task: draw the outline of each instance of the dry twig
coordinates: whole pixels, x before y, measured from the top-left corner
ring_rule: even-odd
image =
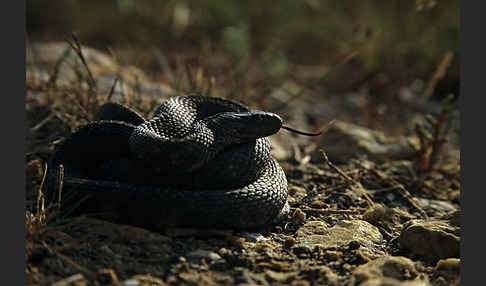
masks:
[[[329,210],[313,208],[309,207],[304,207],[306,208],[299,208],[303,211],[315,214],[322,215],[334,215],[332,214],[339,215],[359,215],[365,212],[365,210]]]
[[[94,272],[88,269],[88,268],[77,263],[73,260],[65,255],[62,254],[48,246],[46,242],[44,240],[42,243],[45,248],[50,252],[56,255],[57,257],[73,267],[77,270],[83,273],[91,279],[93,280],[97,277],[97,273]]]
[[[119,79],[119,77],[117,76],[114,81],[110,90],[109,94],[107,98],[108,101],[110,101],[114,93],[115,87]]]
[[[57,59],[55,65],[47,83],[47,87],[51,87],[55,85],[59,72],[61,64],[66,60],[69,55],[71,50],[68,48],[67,47],[59,59]]]
[[[56,116],[54,113],[51,113],[50,115],[45,118],[37,124],[31,128],[30,129],[31,132],[35,132],[39,130],[41,128],[52,119]]]
[[[426,89],[423,95],[424,100],[429,97],[433,92],[439,80],[443,78],[447,71],[447,70],[451,63],[453,58],[453,54],[450,50],[444,54],[444,55],[439,64],[436,70],[432,76],[429,81]]]
[[[61,163],[61,165],[59,165],[59,169],[57,175],[58,193],[58,209],[62,208],[61,207],[61,198],[63,186],[64,178],[64,167]]]
[[[44,165],[44,171],[40,186],[38,192],[37,202],[36,209],[36,213],[41,215],[38,217],[40,218],[40,222],[43,222],[45,218],[44,209],[45,211],[45,197],[43,191],[43,189],[45,182],[47,174],[47,169],[48,167],[46,162]]]
[[[328,157],[324,150],[321,149],[319,150],[323,157],[325,162],[329,167],[335,171],[341,176],[353,185],[357,187],[357,190],[361,193],[368,203],[370,207],[374,205],[374,203],[366,192],[365,188],[364,188],[360,182],[355,181],[347,175],[339,168],[329,161]]]
[[[370,170],[379,178],[382,180],[386,180],[391,181],[392,185],[391,187],[381,189],[367,192],[381,192],[394,190],[398,190],[407,201],[415,208],[419,211],[423,218],[427,219],[428,217],[427,213],[426,213],[420,205],[405,187],[400,183],[394,179],[389,177],[385,177],[379,172],[372,168]]]
[[[96,81],[95,81],[91,71],[88,66],[84,56],[81,49],[81,46],[77,37],[75,33],[71,33],[72,41],[68,40],[66,40],[67,42],[80,58],[87,71],[89,78],[88,85],[89,83],[90,88],[96,89],[97,88]]]
[[[417,155],[416,162],[416,166],[421,173],[421,180],[423,176],[434,169],[439,161],[440,155],[444,145],[447,141],[446,137],[449,131],[447,124],[450,120],[452,114],[457,108],[455,104],[451,103],[452,99],[446,99],[443,104],[442,110],[437,117],[429,116],[425,117],[427,123],[421,124],[415,124],[415,130],[420,141],[420,148]]]

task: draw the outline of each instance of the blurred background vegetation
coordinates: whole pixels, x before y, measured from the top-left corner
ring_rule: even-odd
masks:
[[[451,61],[446,66],[445,74],[434,87],[433,95],[442,96],[452,93],[458,97],[460,80],[459,63],[460,2],[456,0],[330,1],[315,0],[239,1],[206,0],[202,1],[97,0],[27,0],[27,38],[29,42],[40,41],[63,40],[73,31],[79,32],[79,37],[84,44],[108,51],[113,47],[133,49],[133,55],[118,59],[141,66],[152,75],[162,72],[161,66],[154,63],[152,49],[156,47],[164,52],[172,62],[174,54],[197,57],[199,63],[215,59],[219,53],[230,59],[229,64],[237,75],[245,77],[250,66],[257,63],[263,71],[265,85],[279,84],[290,78],[295,78],[299,67],[318,67],[312,80],[305,81],[305,85],[324,87],[326,91],[337,94],[355,90],[367,83],[373,93],[373,86],[390,86],[392,91],[401,86],[408,86],[418,79],[426,86],[446,58]]]
[[[384,72],[391,76],[406,79],[411,77],[426,78],[433,72],[444,53],[451,50],[455,56],[455,66],[459,61],[459,0],[429,1],[425,0],[357,1],[282,0],[278,1],[227,1],[215,0],[197,1],[85,0],[28,0],[27,5],[27,32],[30,40],[62,39],[72,31],[79,31],[84,43],[101,48],[126,45],[143,47],[158,45],[168,50],[179,50],[188,49],[201,51],[205,49],[221,49],[240,59],[246,57],[267,63],[274,73],[285,73],[289,64],[319,65],[335,66],[356,53],[353,59],[353,65],[361,65],[366,73]]]

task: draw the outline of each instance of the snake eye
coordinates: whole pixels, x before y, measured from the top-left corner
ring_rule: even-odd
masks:
[[[276,114],[268,112],[257,110],[252,110],[249,112],[249,116],[254,120],[253,124],[257,124],[262,131],[262,132],[269,133],[271,133],[265,136],[267,136],[271,135],[279,131],[279,130],[282,126],[283,122],[281,118]]]

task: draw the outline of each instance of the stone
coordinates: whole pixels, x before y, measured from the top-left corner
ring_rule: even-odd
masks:
[[[268,281],[282,283],[286,284],[294,280],[297,274],[296,272],[279,272],[271,270],[265,270],[264,273],[265,273],[265,277]]]
[[[220,248],[218,251],[218,254],[221,256],[231,255],[232,254],[231,250],[228,249],[223,247],[224,248]]]
[[[235,283],[239,285],[268,285],[267,281],[266,280],[263,276],[264,275],[259,275],[250,271],[247,269],[240,267],[235,267],[235,274],[234,279],[235,277]]]
[[[292,220],[299,222],[305,222],[306,218],[306,213],[301,210],[302,209],[296,208],[293,214],[292,215]]]
[[[325,252],[325,257],[327,261],[335,261],[339,260],[342,256],[342,252],[338,251],[328,250],[326,251]]]
[[[296,240],[292,237],[291,236],[287,236],[285,239],[284,243],[284,247],[287,248],[289,248],[295,245],[296,244]]]
[[[326,207],[326,203],[323,201],[319,199],[317,199],[313,200],[310,204],[310,207],[314,208],[321,209]]]
[[[450,258],[446,259],[443,259],[438,261],[434,270],[436,271],[437,276],[442,277],[445,281],[449,281],[450,285],[460,285],[460,275],[461,277],[460,268],[460,263],[461,263],[460,259],[456,258]]]
[[[123,281],[121,285],[124,286],[140,286],[141,284],[142,283],[134,279],[131,279]]]
[[[189,283],[193,285],[196,285],[201,282],[201,274],[196,272],[183,272],[178,275],[180,279],[187,283]]]
[[[367,155],[368,159],[372,161],[381,162],[388,160],[403,160],[415,157],[418,149],[418,139],[414,137],[399,137],[395,138],[387,137],[384,133],[346,122],[337,120],[329,127],[324,136],[319,136],[318,146],[322,146],[326,152],[329,158],[333,162],[345,162],[360,155]],[[312,161],[317,162],[322,160],[322,154],[317,150],[312,153]]]
[[[448,201],[442,200],[437,200],[422,198],[416,198],[422,208],[424,208],[431,216],[435,216],[446,213],[457,211],[459,209],[454,204]]]
[[[367,281],[358,285],[363,286],[427,286],[432,285],[426,281],[422,280],[406,281],[401,281],[396,279],[383,277],[384,278],[377,278],[370,280]]]
[[[299,245],[293,248],[293,252],[297,257],[301,258],[305,258],[309,257],[312,251],[312,250],[309,246],[304,244],[305,245]]]
[[[307,195],[307,192],[305,188],[300,186],[293,185],[289,185],[288,190],[289,195],[298,201],[299,201]]]
[[[220,255],[212,251],[205,250],[201,249],[198,249],[198,250],[191,252],[188,254],[187,255],[188,258],[198,258],[196,259],[204,258],[208,260],[214,261],[217,260],[222,259]]]
[[[460,227],[454,224],[453,217],[451,220],[439,219],[433,219],[425,220],[419,219],[409,221],[404,227],[400,235],[400,246],[409,250],[412,255],[417,255],[422,257],[429,261],[436,261],[445,258],[458,258],[460,255]]]
[[[289,285],[294,286],[309,286],[310,284],[311,283],[305,280],[296,280],[294,281]]]
[[[400,233],[403,227],[403,222],[412,219],[412,216],[407,212],[397,207],[393,208],[390,208],[377,203],[363,214],[363,220],[368,222],[375,226],[380,227],[384,229],[397,235]]]
[[[415,279],[418,275],[414,262],[406,257],[396,256],[398,257],[390,256],[386,256],[371,261],[365,264],[358,266],[353,272],[354,285],[362,285],[359,283],[379,278],[390,278],[401,281],[410,280]],[[388,285],[386,284],[375,284],[378,285]],[[374,283],[369,285],[375,285]]]
[[[296,233],[296,237],[297,243],[296,247],[301,246],[305,246],[312,249],[315,247],[326,249],[343,247],[347,247],[350,243],[354,241],[358,243],[365,253],[373,257],[376,255],[383,255],[383,251],[379,248],[383,242],[383,236],[376,227],[365,221],[361,220],[342,220],[337,222],[334,226],[330,227],[324,222],[320,221],[307,221]]]
[[[299,276],[304,279],[312,282],[312,285],[326,285],[335,286],[339,285],[339,276],[335,273],[328,266],[322,265],[320,266],[312,266],[300,272]]]
[[[456,258],[449,258],[447,259],[439,260],[436,265],[436,268],[434,268],[438,271],[446,271],[455,272],[459,274],[460,272],[460,259]]]
[[[241,232],[241,237],[242,237],[248,242],[265,242],[269,240],[270,239],[265,238],[262,234],[258,233],[243,232],[242,234]]]

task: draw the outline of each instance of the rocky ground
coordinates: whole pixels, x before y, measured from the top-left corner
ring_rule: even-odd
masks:
[[[147,116],[162,99],[177,93],[167,83],[147,79],[137,68],[121,68],[108,56],[87,48],[82,50],[91,72],[87,73],[77,54],[64,43],[28,47],[27,56],[27,78],[26,231],[26,271],[27,285],[313,285],[460,285],[460,176],[458,131],[452,126],[448,143],[440,146],[434,136],[421,136],[396,128],[381,132],[358,126],[357,111],[361,99],[360,94],[329,98],[324,104],[319,97],[301,98],[288,93],[298,85],[290,81],[266,95],[248,103],[277,112],[299,129],[328,129],[318,140],[303,139],[281,132],[272,138],[274,156],[279,160],[286,173],[289,184],[289,200],[292,211],[288,218],[277,226],[257,232],[236,232],[232,230],[170,229],[160,233],[126,225],[121,225],[89,217],[64,217],[39,196],[46,166],[45,161],[60,141],[80,126],[92,120],[98,106],[106,100],[120,101],[133,107]],[[435,126],[441,123],[441,108],[417,104],[410,110],[428,110],[436,119]],[[118,85],[110,92],[115,77],[120,78]],[[194,82],[204,82],[196,71]],[[425,117],[417,113],[415,118]],[[340,119],[328,125],[334,118]]]

